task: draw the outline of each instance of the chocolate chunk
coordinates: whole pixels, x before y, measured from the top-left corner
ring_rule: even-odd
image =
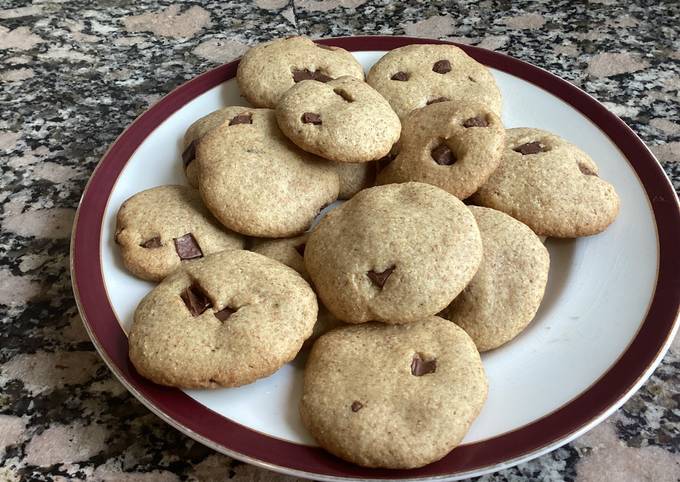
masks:
[[[244,112],[244,113],[239,114],[231,119],[229,123],[229,126],[241,124],[252,124],[252,113],[248,112]]]
[[[308,69],[296,69],[292,71],[293,79],[295,83],[299,82],[303,80],[316,80],[324,83],[334,79],[319,71],[311,71]]]
[[[437,366],[436,359],[428,360],[424,360],[420,354],[415,354],[412,361],[411,366],[411,371],[412,375],[420,377],[421,376],[435,372]]]
[[[305,247],[306,249],[306,244],[304,243],[297,246],[295,246],[295,249],[300,255],[304,257]]]
[[[351,406],[351,410],[354,412],[357,412],[363,408],[363,404],[362,403],[358,401],[354,401]]]
[[[402,71],[400,71],[396,73],[391,77],[391,80],[400,81],[408,81],[410,77],[411,76],[407,73]]]
[[[382,288],[394,270],[396,266],[392,266],[381,272],[377,272],[373,270],[367,272],[367,275],[374,284],[380,288]]]
[[[594,171],[584,163],[578,163],[579,170],[585,175],[596,176],[598,174]]]
[[[333,90],[335,94],[341,97],[346,101],[352,103],[350,102],[354,102],[354,98],[347,92],[343,89],[339,88],[337,88]]]
[[[237,311],[228,307],[226,307],[221,310],[214,313],[215,317],[221,321],[225,321],[228,320],[231,315]]]
[[[445,144],[443,143],[431,150],[431,156],[437,164],[446,166],[451,165],[457,160],[455,155],[451,149]]]
[[[203,257],[203,254],[198,244],[192,234],[188,233],[186,235],[173,239],[176,251],[181,260],[188,260]]]
[[[206,309],[210,308],[212,304],[204,290],[195,282],[181,293],[180,297],[181,297],[192,316],[196,317],[203,313]]]
[[[487,127],[488,123],[485,117],[481,115],[479,116],[467,119],[463,122],[463,126],[466,128],[477,127]]]
[[[523,155],[535,154],[549,150],[545,145],[538,141],[536,142],[531,142],[523,144],[513,149],[515,152],[519,152]]]
[[[302,115],[301,119],[303,123],[307,124],[320,125],[322,124],[321,116],[319,114],[307,112]]]
[[[191,142],[187,148],[183,151],[182,156],[183,163],[185,167],[194,160],[195,156],[195,144],[196,140],[195,140]]]
[[[451,71],[451,64],[449,60],[440,60],[436,62],[435,62],[432,69],[435,72],[441,74],[445,74]]]
[[[331,47],[326,45],[320,44],[316,44],[317,47],[327,50],[331,51],[335,50]]]
[[[428,105],[441,102],[449,101],[450,99],[447,97],[439,97],[437,98],[426,101],[426,105]]]
[[[139,245],[142,247],[150,249],[157,248],[161,247],[162,245],[160,236],[156,236],[150,239]]]

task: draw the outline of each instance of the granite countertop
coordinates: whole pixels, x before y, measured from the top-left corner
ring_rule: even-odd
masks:
[[[105,150],[134,118],[171,89],[196,75],[242,54],[249,45],[275,37],[301,33],[316,37],[361,34],[396,34],[449,39],[504,52],[547,69],[584,88],[630,125],[653,150],[678,189],[680,181],[680,6],[677,2],[557,1],[537,1],[389,2],[385,0],[307,0],[195,1],[183,4],[160,0],[41,1],[5,0],[0,3],[0,152],[2,156],[0,265],[0,480],[131,480],[154,481],[191,480],[284,480],[288,478],[222,456],[177,432],[148,411],[117,382],[90,344],[76,309],[69,278],[69,234],[78,201],[89,176]],[[676,340],[657,371],[638,393],[605,422],[572,443],[528,463],[479,479],[485,481],[554,480],[599,481],[680,481],[680,342]]]

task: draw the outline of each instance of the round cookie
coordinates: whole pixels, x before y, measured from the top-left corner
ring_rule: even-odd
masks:
[[[252,47],[243,56],[238,66],[237,79],[240,91],[250,103],[258,107],[275,108],[282,94],[297,83],[303,80],[312,79],[324,82],[344,76],[351,76],[363,81],[364,77],[363,68],[351,53],[341,48],[317,44],[308,38],[299,36],[282,39],[278,39]]]
[[[405,323],[438,313],[448,305],[473,277],[481,262],[482,252],[481,238],[473,216],[461,201],[439,188],[421,183],[405,183],[374,187],[361,191],[350,200],[328,213],[309,236],[305,250],[304,261],[320,299],[335,316],[346,322],[359,323],[373,320],[391,323]]]
[[[214,128],[201,138],[196,147],[196,161],[198,165],[199,191],[205,204],[220,222],[234,231],[256,237],[285,237],[295,235],[305,231],[322,207],[334,201],[338,195],[339,183],[338,176],[328,163],[296,147],[278,129],[273,110],[231,107],[224,110],[227,118],[231,119]]]
[[[480,352],[496,348],[510,341],[526,328],[536,314],[544,294],[548,276],[550,261],[547,249],[529,227],[502,212],[482,207],[468,206],[476,220],[481,234],[484,252],[481,266],[470,283],[454,300],[444,313],[444,317],[452,321],[465,330],[475,343]]]
[[[339,193],[338,198],[344,200],[349,199],[362,190],[374,185],[378,166],[376,161],[361,163],[356,163],[336,162],[330,161],[339,178]]]
[[[338,329],[323,336],[315,342],[306,365],[300,412],[303,423],[321,446],[338,457],[363,466],[402,469],[421,467],[442,458],[460,443],[485,402],[488,390],[486,377],[479,354],[469,336],[454,324],[437,317],[430,317],[407,325],[390,325],[371,323]]]
[[[533,128],[516,128],[506,130],[506,144],[499,167],[480,188],[472,198],[473,203],[502,211],[525,223],[539,236],[570,238],[598,234],[616,219],[619,208],[619,199],[612,185],[598,177],[598,168],[592,159],[578,147],[547,131]]]
[[[302,81],[292,87],[282,95],[276,109],[276,115],[279,126],[285,135],[301,148],[327,159],[342,162],[365,162],[378,159],[389,153],[392,147],[399,139],[401,128],[400,120],[386,100],[366,83],[353,77],[346,76],[325,83],[312,80]]]
[[[447,100],[459,102],[476,102],[486,106],[500,117],[502,104],[501,94],[490,71],[484,66],[473,59],[458,47],[451,45],[408,45],[390,51],[377,62],[370,70],[367,77],[367,82],[387,99],[402,120],[413,110],[434,103]]]
[[[189,388],[238,387],[270,375],[294,358],[310,334],[317,316],[317,302],[313,290],[295,271],[262,255],[242,250],[221,252],[184,266],[166,279],[142,299],[136,310],[129,338],[129,357],[141,375],[159,384]]]
[[[461,199],[465,199],[476,191],[489,177],[500,163],[505,137],[505,131],[499,117],[481,104],[450,102],[440,102],[418,109],[409,114],[404,123],[404,133],[399,144],[399,151],[395,159],[382,170],[378,177],[378,184],[385,184],[409,181],[425,182],[439,187]]]
[[[204,206],[197,191],[189,187],[176,185],[167,185],[153,188],[137,193],[125,201],[118,210],[115,240],[120,247],[122,258],[126,268],[136,276],[149,281],[159,281],[177,269],[184,260],[193,260],[222,250],[243,248],[244,240],[242,236],[224,229],[218,223]]]
[[[215,111],[195,121],[187,130],[183,138],[182,145],[182,158],[185,174],[190,185],[194,187],[198,187],[198,172],[197,163],[193,162],[195,159],[196,142],[208,132],[228,120],[233,120],[233,107],[227,107],[222,109]],[[241,110],[247,110],[247,107],[240,107]],[[241,118],[245,121],[246,117]]]
[[[311,283],[309,276],[305,268],[303,257],[309,233],[304,233],[303,235],[292,238],[270,239],[258,239],[254,241],[252,251],[274,259],[292,268],[296,271],[307,281]],[[321,304],[319,304],[319,310],[317,319],[312,334],[305,343],[306,345],[311,343],[320,336],[325,333],[344,324],[336,318]]]

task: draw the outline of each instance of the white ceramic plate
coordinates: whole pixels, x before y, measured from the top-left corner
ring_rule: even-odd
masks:
[[[569,441],[613,412],[641,385],[661,359],[677,327],[679,262],[671,257],[671,247],[680,243],[677,199],[653,156],[625,125],[585,93],[539,69],[497,53],[466,47],[468,53],[490,66],[504,97],[503,121],[506,127],[537,127],[550,130],[582,148],[599,164],[601,177],[612,183],[621,197],[621,212],[615,223],[601,235],[575,240],[547,240],[552,262],[546,296],[532,325],[512,342],[482,356],[489,381],[489,398],[462,445],[438,463],[413,471],[368,470],[350,465],[320,451],[300,422],[297,407],[301,391],[303,362],[289,364],[270,377],[237,389],[183,391],[158,387],[138,376],[126,358],[128,332],[136,305],[153,286],[130,275],[124,268],[113,240],[116,213],[123,201],[139,191],[162,184],[186,184],[180,161],[181,139],[187,127],[199,117],[227,105],[247,105],[240,95],[234,78],[235,64],[228,64],[195,79],[169,95],[137,120],[107,153],[84,194],[73,236],[73,280],[82,315],[100,352],[124,384],[152,410],[184,432],[226,454],[282,472],[328,480],[338,477],[385,478],[451,478],[478,475],[539,455]],[[388,49],[420,40],[390,37],[357,37],[323,41],[352,50],[366,70]]]

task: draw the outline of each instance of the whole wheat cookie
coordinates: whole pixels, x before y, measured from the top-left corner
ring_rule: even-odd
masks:
[[[359,323],[373,320],[391,323],[405,323],[438,313],[448,305],[473,277],[481,262],[482,252],[481,238],[473,216],[461,201],[439,188],[424,183],[404,183],[376,187],[364,190],[342,205],[329,212],[310,235],[307,241],[304,256],[305,265],[320,298],[328,309],[341,320],[352,323]]]
[[[377,62],[370,70],[367,77],[367,82],[388,100],[399,117],[403,119],[413,110],[430,104],[448,100],[458,102],[478,102],[500,116],[502,104],[501,94],[490,71],[484,66],[473,59],[462,50],[452,45],[408,45],[390,51]]]
[[[250,103],[258,107],[275,108],[282,94],[298,82],[310,79],[325,82],[344,76],[351,76],[363,81],[364,77],[363,69],[353,55],[342,48],[317,44],[308,38],[299,36],[282,39],[278,39],[252,47],[244,54],[238,66],[237,79],[240,91]]]
[[[353,77],[345,76],[325,83],[313,80],[302,81],[292,87],[282,95],[276,109],[276,115],[279,126],[285,135],[301,148],[327,159],[342,162],[365,162],[378,159],[389,153],[392,147],[399,139],[401,128],[400,120],[384,97],[364,82]]]
[[[499,117],[488,108],[480,104],[452,102],[434,103],[410,113],[404,123],[404,132],[400,140],[398,155],[378,175],[378,184],[385,184],[409,181],[425,182],[442,188],[462,200],[473,194],[485,182],[500,163],[505,137],[505,130]]]
[[[454,324],[437,317],[431,317],[406,325],[390,325],[371,323],[334,330],[318,339],[312,349],[306,365],[300,411],[303,423],[322,447],[339,457],[362,466],[404,469],[420,467],[442,458],[459,444],[480,412],[487,396],[488,389],[486,377],[479,354],[469,336]]]
[[[278,128],[273,110],[232,107],[223,110],[227,120],[211,130],[199,140],[196,150],[200,194],[206,205],[220,222],[234,231],[251,236],[264,237],[283,237],[295,235],[305,231],[322,207],[334,201],[338,195],[339,183],[338,176],[328,163],[298,148],[287,139]]]
[[[125,266],[131,273],[145,280],[160,281],[179,267],[186,260],[194,260],[225,249],[241,249],[244,245],[243,237],[220,226],[203,204],[197,191],[189,187],[176,185],[167,185],[149,189],[135,194],[123,203],[118,211],[115,241],[120,246],[122,258]]]
[[[607,228],[615,219],[619,210],[619,199],[612,185],[598,177],[598,167],[588,155],[576,146],[545,130],[529,128],[516,128],[506,130],[506,144],[499,167],[480,188],[472,198],[473,203],[502,211],[525,223],[539,236],[570,238],[596,234]]]
[[[317,316],[317,302],[313,290],[296,272],[280,263],[258,254],[242,250],[219,252],[196,262],[185,265],[166,279],[142,299],[136,310],[129,338],[129,357],[141,375],[159,384],[189,388],[238,387],[270,375],[295,357],[310,334]]]
[[[357,193],[365,188],[372,187],[375,183],[377,172],[377,161],[358,163],[336,162],[331,161],[334,170],[337,174],[339,178],[339,193],[338,198],[344,200],[350,199]]]
[[[302,235],[291,238],[269,239],[256,239],[252,247],[252,251],[274,259],[292,268],[296,271],[307,281],[311,283],[311,281],[304,265],[304,254],[309,233],[305,233]],[[313,332],[306,342],[306,345],[311,343],[317,338],[323,334],[344,324],[334,316],[320,303],[317,320],[314,326]]]
[[[452,321],[465,330],[474,341],[479,351],[487,351],[501,346],[514,338],[527,327],[536,314],[544,294],[549,272],[550,258],[547,250],[540,240],[529,227],[506,214],[492,209],[474,206],[469,206],[476,220],[481,234],[484,254],[480,267],[472,280],[444,312],[444,317]]]
[[[182,141],[182,160],[185,174],[190,185],[194,187],[198,187],[198,174],[197,164],[193,162],[196,155],[196,143],[208,132],[226,121],[230,122],[232,126],[242,122],[248,122],[247,107],[240,107],[240,109],[246,113],[240,117],[233,115],[234,107],[227,107],[213,112],[197,120],[187,130]]]

